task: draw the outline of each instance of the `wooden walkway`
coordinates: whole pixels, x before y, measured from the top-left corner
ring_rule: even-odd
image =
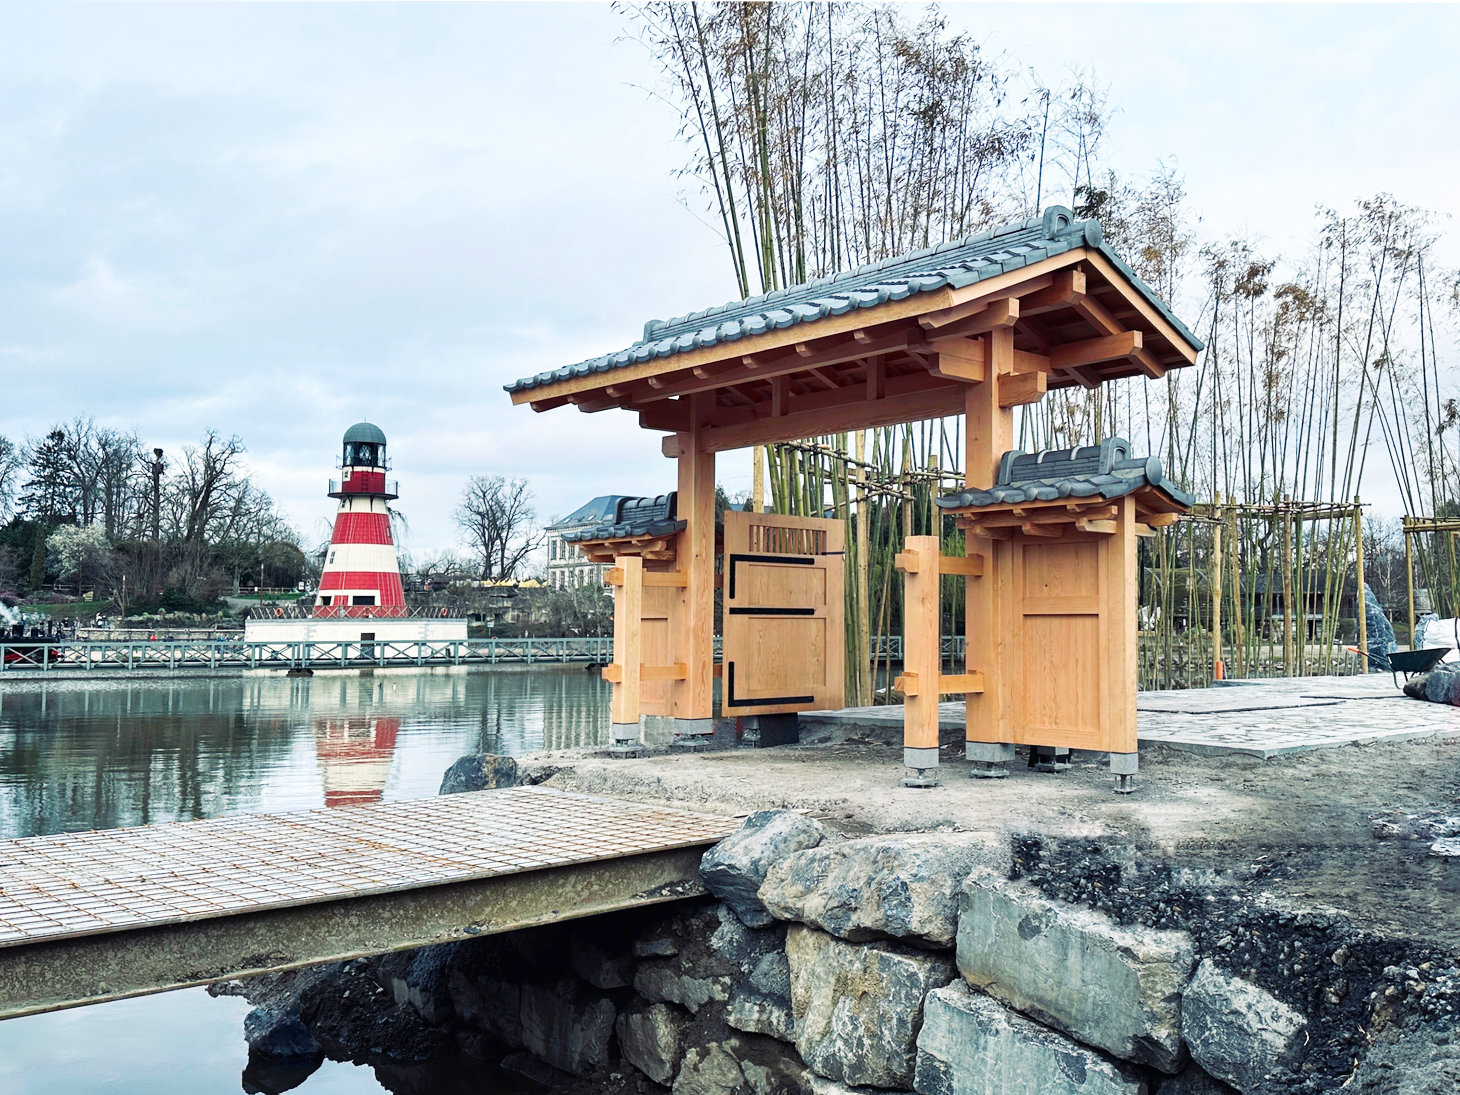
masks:
[[[0,1018],[275,970],[460,939],[702,893],[696,871],[702,850],[738,827],[733,819],[529,787],[330,810],[243,816],[0,842]]]

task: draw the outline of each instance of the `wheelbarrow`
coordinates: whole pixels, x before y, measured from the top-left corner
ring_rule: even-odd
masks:
[[[1429,672],[1449,654],[1451,648],[1424,648],[1417,650],[1395,651],[1384,655],[1389,663],[1393,680],[1396,688],[1402,688],[1397,675],[1402,672],[1406,683],[1413,674]],[[1371,654],[1351,645],[1347,649],[1365,659],[1371,658]]]

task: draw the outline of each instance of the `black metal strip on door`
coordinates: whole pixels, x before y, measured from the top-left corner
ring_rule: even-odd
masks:
[[[809,704],[815,702],[815,697],[810,695],[778,697],[768,697],[752,699],[737,699],[735,695],[735,662],[725,663],[724,671],[725,691],[725,705],[730,707],[779,705],[786,704]]]

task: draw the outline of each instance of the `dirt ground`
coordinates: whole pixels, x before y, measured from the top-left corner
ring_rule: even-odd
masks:
[[[1432,854],[1433,840],[1460,832],[1460,736],[1356,745],[1291,753],[1267,760],[1236,754],[1206,756],[1164,747],[1143,746],[1135,794],[1116,795],[1102,755],[1076,753],[1069,772],[1040,774],[1026,767],[1022,754],[1006,780],[971,780],[959,731],[944,731],[941,786],[927,790],[902,787],[901,740],[896,728],[854,728],[822,733],[822,741],[764,749],[736,747],[723,730],[719,750],[700,754],[660,752],[629,760],[583,750],[522,757],[524,775],[549,787],[739,815],[763,809],[802,810],[853,836],[874,832],[952,830],[983,832],[999,847],[1014,833],[1103,838],[1135,845],[1171,863],[1220,871],[1295,899],[1304,906],[1331,905],[1348,913],[1355,926],[1460,951],[1460,857]]]

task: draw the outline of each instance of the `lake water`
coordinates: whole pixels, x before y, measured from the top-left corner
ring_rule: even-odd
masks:
[[[276,674],[204,679],[123,678],[89,681],[0,680],[0,838],[431,796],[451,762],[468,752],[519,753],[607,743],[608,684],[579,666],[551,669],[317,674],[309,679]],[[248,1004],[193,989],[0,1022],[0,1094],[145,1092],[151,1095],[240,1092],[247,1053],[241,1030]],[[454,1060],[393,1071],[384,1083],[371,1068],[329,1061],[295,1089],[306,1095],[356,1095],[385,1091],[521,1091],[511,1079],[467,1060]]]

